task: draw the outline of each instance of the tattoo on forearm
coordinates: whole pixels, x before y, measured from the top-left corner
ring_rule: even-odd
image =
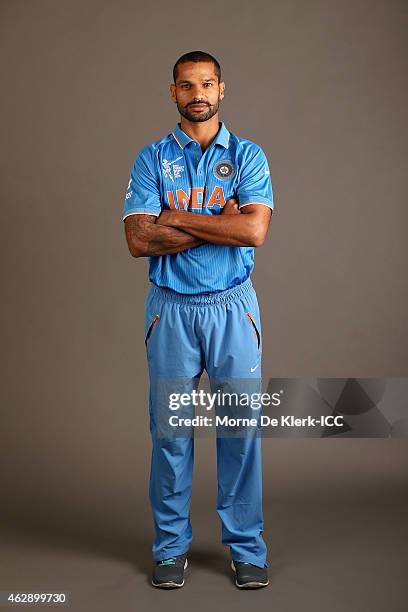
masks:
[[[126,219],[126,233],[128,244],[136,243],[143,246],[143,254],[146,256],[152,256],[176,253],[202,244],[206,241],[195,237],[184,231],[173,228],[160,225],[156,223],[156,218],[152,215],[132,215]]]

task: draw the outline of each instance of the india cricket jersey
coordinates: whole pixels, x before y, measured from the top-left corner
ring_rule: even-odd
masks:
[[[233,197],[237,198],[240,208],[251,203],[258,203],[274,208],[272,187],[268,163],[264,153],[257,144],[233,134],[221,122],[219,132],[209,147],[203,153],[199,143],[188,136],[178,124],[173,132],[142,149],[134,160],[124,204],[123,219],[132,214],[151,214],[158,217],[162,209],[185,210],[197,214],[216,215],[220,214],[227,200]],[[149,279],[156,286],[170,289],[182,294],[199,294],[226,290],[245,282],[251,274],[254,264],[254,248],[206,243],[200,246],[183,251],[176,254],[149,257]]]

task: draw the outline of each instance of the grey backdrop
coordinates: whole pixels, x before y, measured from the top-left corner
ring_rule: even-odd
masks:
[[[136,597],[150,606],[152,594],[144,580],[150,564],[151,519],[146,495],[150,447],[147,414],[147,375],[143,339],[144,298],[148,286],[146,261],[131,259],[125,243],[121,213],[130,167],[139,148],[172,130],[178,118],[167,94],[173,62],[186,50],[205,49],[220,59],[227,88],[221,116],[231,131],[260,143],[269,158],[276,206],[266,244],[257,251],[254,279],[261,307],[264,341],[263,376],[373,377],[408,376],[407,204],[406,195],[407,130],[407,3],[402,1],[275,0],[268,2],[178,2],[3,0],[0,6],[1,118],[3,123],[1,157],[3,382],[1,459],[6,570],[0,588],[39,588],[49,581],[77,594],[76,611],[94,606],[85,574],[96,590],[101,583],[127,584],[121,610],[133,609]],[[349,520],[341,539],[357,531],[355,515],[346,513],[353,494],[363,514],[392,496],[391,518],[378,511],[374,531],[385,528],[381,555],[370,554],[374,536],[370,526],[364,548],[354,540],[343,552],[348,560],[365,549],[357,574],[366,573],[359,594],[361,609],[403,609],[401,558],[392,556],[407,531],[388,533],[388,524],[400,529],[407,472],[403,441],[266,440],[264,444],[266,533],[270,540],[275,586],[257,594],[258,602],[278,603],[281,610],[298,609],[299,602],[314,609],[359,610],[346,588],[339,594],[334,577],[338,569],[327,570],[329,559],[337,559],[339,533],[332,539],[318,528],[325,516],[331,526]],[[214,563],[223,568],[227,554],[218,547],[219,527],[215,516],[214,441],[202,439],[198,445],[193,506],[197,564],[203,573]],[[76,560],[69,565],[67,550],[122,562],[122,567],[98,565],[75,574]],[[309,554],[327,543],[327,557],[318,572],[326,571],[327,590],[305,577],[306,568],[314,576]],[[242,594],[214,574],[215,594],[227,603]],[[386,589],[371,583],[372,574],[390,571]],[[106,609],[112,609],[113,592],[102,591]],[[39,542],[58,557],[39,556]],[[205,591],[205,581],[198,582],[193,593]],[[318,518],[321,508],[333,502],[333,507]]]

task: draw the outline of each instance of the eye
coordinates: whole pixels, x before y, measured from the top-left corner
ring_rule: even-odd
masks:
[[[189,88],[189,84],[185,84],[187,83],[181,85],[182,90],[183,89],[187,89]]]
[[[212,87],[213,85],[214,84],[210,82],[206,82],[205,84],[204,82],[204,87]]]

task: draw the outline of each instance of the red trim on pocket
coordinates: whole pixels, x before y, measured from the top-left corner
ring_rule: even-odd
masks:
[[[255,322],[252,316],[249,312],[246,312],[246,314],[252,326],[254,332],[257,339],[257,343],[258,351],[260,350],[260,334],[258,330]]]
[[[149,328],[145,338],[145,345],[147,348],[147,343],[156,324],[159,318],[159,316],[160,315],[156,314]]]

